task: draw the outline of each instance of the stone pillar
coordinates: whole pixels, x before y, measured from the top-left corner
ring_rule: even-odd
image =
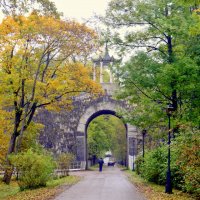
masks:
[[[93,81],[96,81],[96,64],[94,62],[93,71]]]
[[[100,83],[103,83],[103,62],[101,60],[100,65]]]
[[[109,70],[110,79],[110,83],[113,83],[113,80],[111,70]],[[113,66],[113,62],[111,62],[111,68]]]
[[[128,144],[129,150],[128,148],[129,156],[129,161],[128,165],[130,169],[134,170],[135,168],[135,158],[137,154],[136,155],[137,142],[136,144],[137,139],[133,137],[129,137],[128,140]]]
[[[83,136],[78,136],[76,137],[77,147],[77,160],[80,161],[86,161],[85,148],[85,137]]]
[[[137,135],[138,135],[136,127],[129,124],[127,124],[127,142],[128,158],[128,165],[130,169],[134,169],[135,167],[135,159],[137,155]]]

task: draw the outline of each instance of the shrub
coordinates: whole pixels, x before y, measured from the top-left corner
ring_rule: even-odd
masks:
[[[174,188],[182,189],[184,191],[194,194],[198,197],[200,197],[200,139],[200,135],[198,130],[196,133],[182,133],[172,141],[171,146],[171,176],[172,184]],[[136,173],[141,174],[142,177],[149,181],[155,182],[155,183],[164,185],[166,182],[167,160],[168,152],[168,145],[165,144],[153,150],[146,152],[144,159],[140,156],[136,159]]]
[[[168,147],[166,145],[162,145],[153,150],[150,151],[145,154],[144,160],[143,162],[143,158],[137,158],[136,165],[136,173],[141,174],[142,177],[149,181],[154,182],[161,185],[165,185],[166,183],[167,162],[168,151]],[[181,184],[183,179],[181,174],[180,167],[176,164],[177,156],[178,156],[176,151],[174,151],[171,147],[171,175],[173,187],[180,188],[180,184]]]
[[[146,153],[142,169],[142,176],[149,181],[154,182],[158,184],[165,184],[166,176],[167,162],[167,157],[166,155],[167,149],[162,146],[163,147],[159,147],[151,151]]]
[[[62,153],[58,156],[57,161],[57,168],[61,170],[61,177],[69,176],[68,175],[68,174],[71,163],[74,159],[74,155],[70,153]]]
[[[13,154],[10,158],[11,162],[16,168],[19,173],[19,185],[21,190],[28,188],[35,188],[43,186],[45,186],[53,171],[55,166],[55,164],[53,161],[51,156],[46,153],[41,153],[35,152],[31,149],[28,150],[28,151],[14,155]]]
[[[135,161],[135,166],[136,164],[135,169],[136,173],[140,175],[141,174],[142,174],[144,159],[141,155],[137,157]]]
[[[177,140],[173,147],[176,151],[179,156],[177,157],[176,164],[181,167],[179,168],[182,172],[184,180],[184,182],[182,185],[182,189],[190,193],[192,193],[200,197],[200,136],[199,132],[195,132],[197,133],[186,133],[181,135]]]

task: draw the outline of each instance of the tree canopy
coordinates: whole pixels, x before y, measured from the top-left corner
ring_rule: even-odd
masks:
[[[161,109],[166,108],[167,104],[171,104],[175,108],[174,116],[176,119],[175,126],[184,123],[197,127],[199,126],[199,108],[198,103],[200,95],[199,74],[199,36],[198,38],[199,30],[198,25],[200,19],[198,13],[194,10],[191,11],[190,6],[186,5],[182,2],[174,0],[150,0],[140,1],[124,0],[126,1],[112,0],[109,5],[106,16],[104,20],[107,25],[115,29],[111,42],[119,51],[125,55],[129,52],[134,56],[123,66],[113,69],[114,72],[124,91],[120,95],[122,99],[126,99],[138,106],[132,114],[128,113],[129,117],[142,128],[153,126],[161,120],[161,126],[165,117]],[[126,28],[126,31],[120,32],[120,28]],[[148,116],[149,114],[155,116],[149,120]],[[145,115],[147,119],[144,121]]]
[[[20,147],[23,133],[29,126],[37,110],[42,107],[53,110],[66,109],[71,109],[72,97],[78,95],[83,92],[97,95],[101,90],[100,86],[91,80],[89,69],[80,61],[97,49],[95,42],[97,37],[94,31],[85,26],[74,21],[66,20],[68,21],[61,20],[54,17],[37,15],[37,13],[33,13],[26,17],[21,15],[13,17],[8,15],[0,25],[0,70],[0,80],[1,84],[0,95],[0,104],[3,109],[13,111],[13,130],[11,137],[8,153],[12,153],[15,149],[16,138],[18,138],[17,151]]]

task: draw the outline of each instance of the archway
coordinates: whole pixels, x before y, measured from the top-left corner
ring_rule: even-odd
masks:
[[[36,119],[45,125],[44,131],[40,135],[40,143],[46,148],[51,150],[54,154],[58,154],[62,152],[73,152],[76,157],[76,161],[82,170],[86,168],[86,132],[88,124],[92,119],[99,115],[104,114],[108,114],[115,115],[122,110],[126,110],[133,109],[124,101],[120,101],[113,99],[111,94],[109,93],[114,90],[112,85],[107,85],[110,87],[106,87],[108,92],[103,96],[94,99],[84,95],[77,97],[74,101],[74,109],[68,112],[64,110],[58,113],[50,112],[46,110],[42,110]],[[136,127],[126,123],[127,147],[127,153],[128,157],[127,159],[129,168],[132,169],[134,157],[137,155],[139,146],[138,143],[142,138]]]
[[[87,128],[89,123],[96,117],[103,114],[110,114],[119,117],[116,113],[121,109],[123,109],[123,105],[122,107],[117,101],[111,100],[109,98],[105,97],[104,101],[99,102],[87,108],[84,113],[81,117],[78,124],[77,131],[76,139],[77,141],[77,160],[78,160],[82,162],[82,168],[87,168]],[[127,147],[127,166],[132,169],[135,156],[137,155],[138,147],[138,141],[139,135],[137,130],[136,127],[129,124],[126,124]]]
[[[127,143],[127,125],[121,119],[121,117],[117,116],[116,112],[111,110],[100,110],[89,117],[86,123],[85,130],[85,137],[86,145],[85,149],[86,161],[86,169],[88,168],[89,156],[88,135],[88,131],[90,123],[94,120],[101,116],[114,116],[120,120],[121,122],[121,126],[124,126],[123,131],[119,132],[122,134],[120,139],[124,138],[123,141],[125,141],[125,144],[123,144],[124,147],[122,148],[126,147],[125,148],[124,154],[126,151],[125,162],[125,166],[128,166],[128,161],[127,163],[128,158]],[[103,132],[107,129],[106,128],[105,126],[103,131],[102,129],[102,133]],[[107,136],[111,133],[106,133]],[[103,122],[105,124],[109,122]],[[99,134],[99,138],[103,138],[100,136]],[[112,136],[110,135],[111,136],[106,138],[110,138]],[[118,120],[118,124],[120,124],[119,122]],[[112,147],[115,146],[114,144]],[[106,149],[108,150],[112,149],[110,148],[111,149]],[[101,119],[100,117],[99,119]],[[113,117],[112,119],[114,119]],[[108,124],[107,125],[108,127]],[[105,136],[104,137],[105,139]],[[97,138],[96,139],[97,141]],[[100,142],[101,144],[101,141]],[[106,142],[105,143],[106,145]]]

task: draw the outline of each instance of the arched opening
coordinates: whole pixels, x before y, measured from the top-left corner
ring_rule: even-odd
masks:
[[[87,170],[91,163],[95,162],[94,159],[96,160],[96,157],[101,156],[99,157],[103,157],[106,155],[102,152],[104,151],[96,153],[96,155],[91,155],[91,137],[88,138],[88,134],[92,129],[91,125],[92,126],[95,121],[96,121],[96,125],[98,125],[98,119],[99,121],[102,129],[94,129],[97,134],[97,136],[95,136],[100,138],[96,138],[96,141],[94,141],[94,145],[96,145],[96,148],[103,147],[106,153],[106,150],[111,151],[112,157],[115,161],[116,162],[120,162],[126,166],[127,166],[128,162],[127,137],[127,125],[123,123],[122,119],[118,116],[117,115],[115,111],[109,110],[100,110],[91,115],[88,119],[85,125],[85,142],[86,148],[85,146],[86,164],[86,168]],[[114,123],[115,125],[117,121],[120,128],[122,126],[121,132],[118,131],[120,130],[116,130],[115,131],[116,127],[113,127],[113,129],[109,129]],[[121,152],[119,152],[120,147],[116,145],[124,145],[123,150],[121,148]],[[126,158],[120,160],[120,154],[121,154],[124,153],[123,157],[125,157]],[[108,140],[106,144],[99,144],[99,142],[105,142],[105,140]],[[89,150],[89,145],[87,144],[90,144],[90,148]],[[120,139],[120,135],[121,133],[121,137]],[[115,140],[115,143],[114,141],[110,140]],[[122,144],[119,143],[122,142]],[[102,125],[103,122],[103,127]],[[100,131],[99,133],[97,132]],[[103,153],[104,155],[101,154]]]

